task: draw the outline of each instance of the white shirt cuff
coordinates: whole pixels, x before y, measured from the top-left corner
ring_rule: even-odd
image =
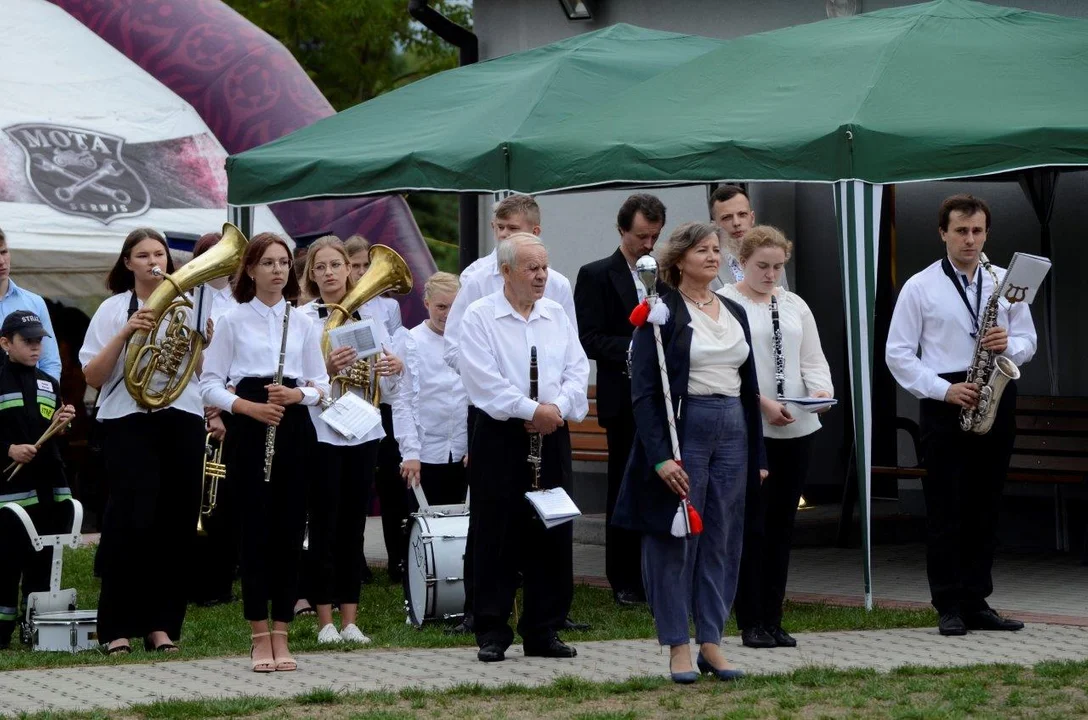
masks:
[[[522,398],[518,403],[515,413],[515,416],[526,421],[532,421],[534,415],[539,403],[528,398]]]
[[[944,401],[951,383],[938,376],[935,379],[930,389],[929,398],[935,400]]]
[[[306,386],[299,387],[303,394],[303,398],[300,404],[307,406],[314,406],[320,404],[321,392],[315,388]]]

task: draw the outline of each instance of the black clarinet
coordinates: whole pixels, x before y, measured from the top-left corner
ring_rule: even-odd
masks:
[[[283,321],[280,353],[277,371],[272,383],[277,385],[282,384],[288,336],[289,320],[292,305],[288,302],[285,306]],[[277,426],[269,425],[266,430],[264,466],[264,482],[270,482],[274,455]]]
[[[773,332],[773,344],[775,367],[775,376],[777,396],[779,400],[784,397],[785,363],[783,348],[783,338],[780,323],[778,303],[776,297],[772,294],[770,304]]]
[[[533,489],[538,491],[541,474],[542,450],[542,436],[540,432],[530,433],[529,452],[527,460],[533,469]],[[530,400],[539,401],[538,374],[537,348],[533,345],[530,350],[529,379],[529,388]]]

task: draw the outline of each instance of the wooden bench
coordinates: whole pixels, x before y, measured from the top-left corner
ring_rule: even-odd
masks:
[[[589,409],[588,414],[583,421],[570,423],[570,430],[572,450],[572,459],[576,461],[607,462],[608,456],[605,429],[597,423],[596,385],[588,387]]]
[[[1054,485],[1057,547],[1064,550],[1067,545],[1065,507],[1061,487],[1088,483],[1088,398],[1076,397],[1018,396],[1016,411],[1017,436],[1007,478],[1013,482]],[[923,467],[898,467],[874,466],[871,471],[875,475],[922,478],[927,473]],[[916,457],[921,464],[922,458],[918,424],[906,418],[897,418],[897,430],[905,430],[912,438]]]

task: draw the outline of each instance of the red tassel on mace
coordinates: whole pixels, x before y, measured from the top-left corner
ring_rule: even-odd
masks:
[[[697,511],[691,503],[687,501],[687,511],[690,530],[692,535],[699,535],[703,530],[703,523],[700,516]]]
[[[632,310],[629,320],[632,325],[636,327],[642,327],[646,322],[650,312],[648,301],[644,300]]]

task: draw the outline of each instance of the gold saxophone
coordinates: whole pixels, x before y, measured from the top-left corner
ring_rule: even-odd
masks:
[[[233,274],[240,266],[248,241],[239,229],[227,222],[223,227],[222,238],[211,250],[188,263],[172,275],[165,275],[161,284],[148,298],[143,307],[154,311],[154,324],[150,331],[139,330],[133,334],[127,346],[124,367],[124,377],[126,388],[135,401],[145,409],[153,410],[168,406],[179,397],[192,377],[205,341],[199,329],[186,326],[186,309],[194,306],[188,295],[189,291],[211,280]],[[167,382],[161,390],[154,389],[153,382],[157,375],[165,376]],[[159,328],[165,321],[166,328],[159,340]]]
[[[322,336],[322,351],[326,361],[331,351],[330,331],[349,322],[357,309],[373,298],[390,291],[399,294],[406,294],[413,289],[413,278],[403,258],[391,248],[381,245],[373,245],[370,250],[370,268],[338,304],[332,303],[325,304],[329,310]],[[341,396],[350,387],[358,387],[373,405],[378,406],[380,399],[380,389],[372,371],[372,364],[369,358],[358,360],[332,378],[330,384],[333,398]]]
[[[989,432],[993,425],[1003,392],[1009,381],[1019,379],[1020,372],[1017,366],[1009,359],[983,347],[983,339],[987,331],[996,326],[999,308],[1000,290],[998,280],[986,255],[981,252],[980,263],[992,279],[994,289],[987,302],[976,338],[975,350],[972,363],[967,372],[966,382],[978,384],[979,390],[979,400],[975,407],[960,409],[960,426],[963,431],[982,435]],[[1006,296],[1010,303],[1017,301],[1012,296]]]
[[[210,517],[216,508],[219,483],[226,475],[226,467],[222,460],[222,443],[218,441],[214,449],[212,443],[214,439],[210,432],[206,436],[205,453],[202,472],[201,503],[197,524],[197,534],[203,536],[207,534],[203,524],[204,518]]]

